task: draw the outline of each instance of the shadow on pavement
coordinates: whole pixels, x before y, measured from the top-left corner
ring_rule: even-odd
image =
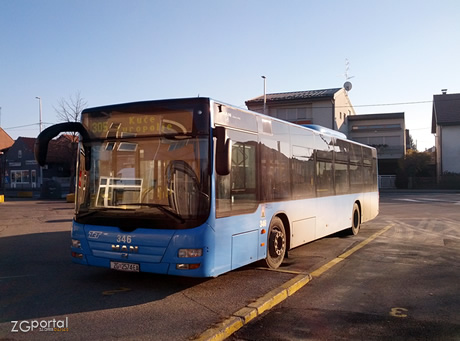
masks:
[[[207,281],[207,279],[198,279],[166,276],[144,273],[130,273],[116,272],[108,269],[88,267],[71,263],[70,251],[70,232],[51,232],[0,238],[0,248],[1,252],[0,263],[0,323],[18,320],[68,314],[137,305],[162,299],[170,295]]]

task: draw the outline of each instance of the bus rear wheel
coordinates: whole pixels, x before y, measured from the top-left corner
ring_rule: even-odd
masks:
[[[268,235],[267,256],[265,260],[268,267],[272,269],[276,269],[280,266],[284,259],[286,252],[286,236],[285,229],[283,223],[281,219],[277,217],[272,219],[270,225]]]
[[[350,234],[355,235],[356,235],[359,233],[361,221],[361,212],[358,204],[356,203],[354,203],[352,213],[352,225],[350,229]]]

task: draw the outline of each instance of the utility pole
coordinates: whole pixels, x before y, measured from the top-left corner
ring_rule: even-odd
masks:
[[[265,76],[261,76],[263,79],[264,86],[263,87],[264,98],[263,107],[263,114],[266,114],[266,78]]]
[[[41,97],[36,96],[38,97],[35,98],[39,100],[39,131],[41,134],[42,130],[42,104]]]
[[[41,134],[42,130],[42,102],[41,97],[36,96],[38,97],[35,98],[39,100],[39,131]],[[40,189],[41,189],[43,182],[43,169],[40,165],[39,172],[39,181]]]

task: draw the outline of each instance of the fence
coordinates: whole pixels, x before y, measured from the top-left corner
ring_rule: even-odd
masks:
[[[396,183],[396,175],[379,175],[379,188],[382,189],[392,189],[396,188],[395,181]]]

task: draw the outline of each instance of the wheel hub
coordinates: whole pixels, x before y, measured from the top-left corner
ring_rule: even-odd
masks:
[[[284,250],[284,244],[285,246],[284,239],[284,234],[279,231],[274,231],[274,242],[273,247],[274,245],[274,251],[278,257],[279,256],[282,255]]]

